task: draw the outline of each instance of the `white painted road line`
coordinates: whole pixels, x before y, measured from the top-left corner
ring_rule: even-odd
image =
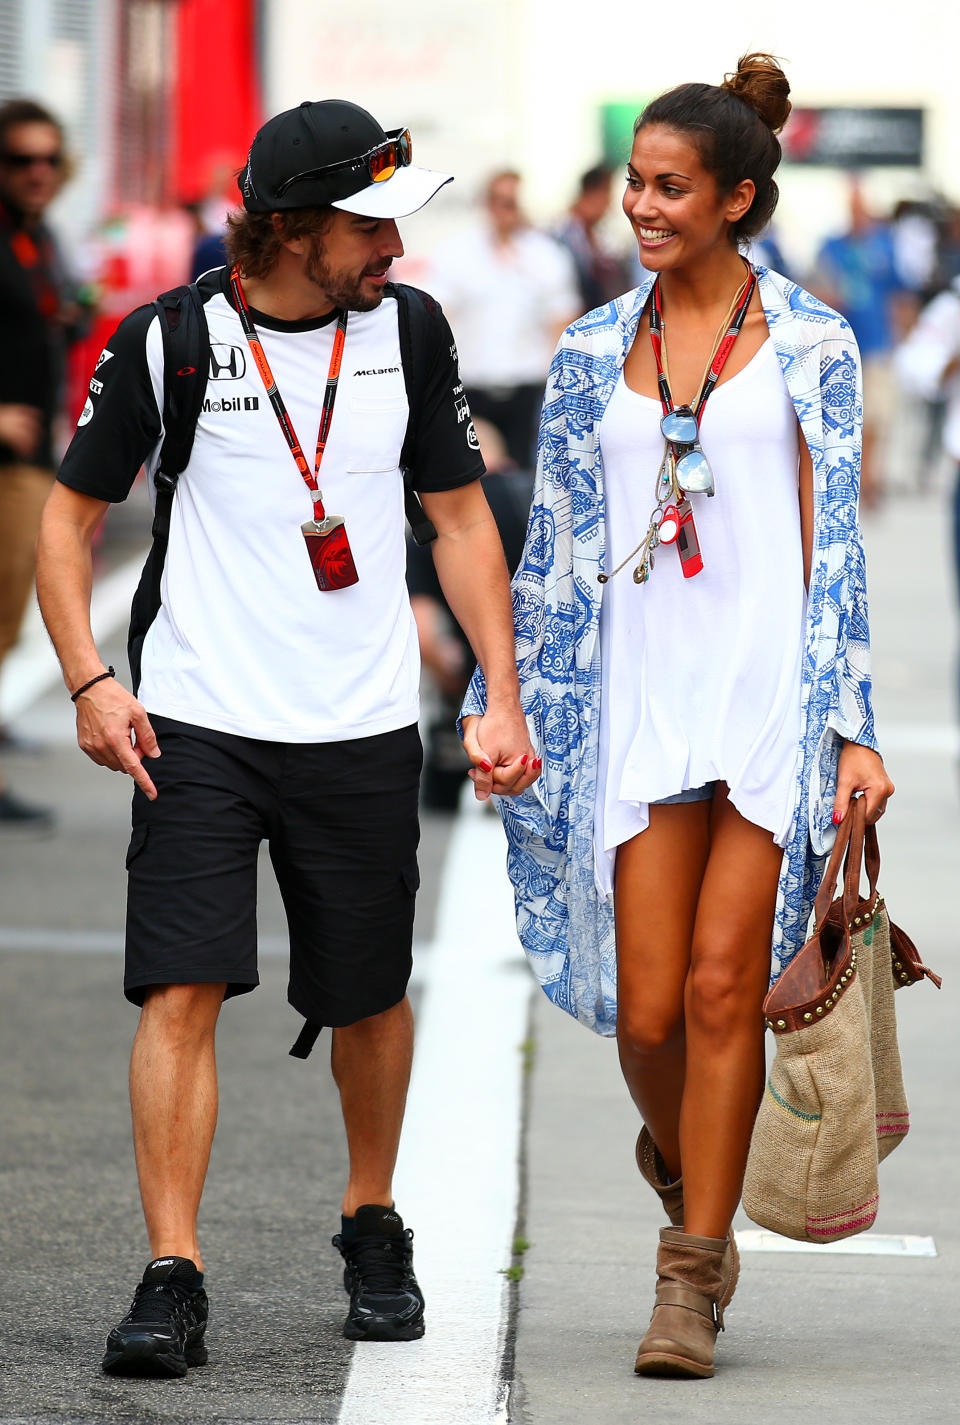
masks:
[[[50,688],[58,683],[61,675],[57,659],[35,606],[26,622],[20,641],[5,661],[0,676],[0,720],[11,720],[19,716]],[[95,641],[102,643],[127,625],[132,597],[137,585],[146,555],[145,551],[96,582],[91,599],[91,625]]]
[[[423,1005],[418,1017],[416,1055],[396,1181],[396,1207],[415,1232],[415,1267],[426,1298],[426,1335],[419,1343],[356,1344],[339,1416],[339,1425],[481,1425],[506,1418],[500,1374],[508,1304],[506,1278],[501,1274],[510,1264],[517,1209],[524,1042],[532,985],[516,936],[512,898],[504,866],[506,845],[499,820],[472,808],[457,818],[446,867]]]
[[[928,1236],[885,1234],[867,1232],[832,1243],[812,1243],[790,1239],[769,1231],[752,1229],[736,1232],[737,1245],[741,1252],[805,1253],[813,1255],[878,1255],[924,1257],[937,1257],[934,1239]]]

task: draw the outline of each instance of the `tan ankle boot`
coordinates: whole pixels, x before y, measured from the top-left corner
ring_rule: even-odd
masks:
[[[714,1375],[714,1350],[717,1331],[723,1328],[723,1313],[720,1301],[723,1273],[723,1258],[728,1245],[728,1240],[697,1237],[672,1228],[660,1230],[660,1244],[657,1261],[658,1275],[655,1306],[650,1325],[638,1349],[635,1365],[636,1373],[663,1376],[705,1378]]]
[[[660,1198],[672,1226],[679,1229],[683,1227],[683,1199],[682,1178],[669,1182],[663,1159],[645,1124],[638,1137],[635,1150],[637,1166],[644,1179]]]
[[[675,1228],[683,1228],[684,1217],[682,1177],[668,1183],[665,1164],[645,1124],[638,1137],[635,1150],[637,1165],[644,1179],[660,1197],[671,1224]],[[723,1279],[720,1303],[721,1310],[728,1306],[735,1292],[740,1270],[739,1256],[732,1227],[728,1233],[723,1265]]]

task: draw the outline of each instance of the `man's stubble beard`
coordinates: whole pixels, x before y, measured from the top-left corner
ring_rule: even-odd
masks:
[[[342,273],[335,273],[326,261],[322,247],[322,239],[315,237],[306,260],[304,271],[308,279],[322,290],[325,295],[337,308],[358,312],[372,311],[382,303],[383,294],[382,290],[369,295],[362,292],[361,277],[349,277]]]

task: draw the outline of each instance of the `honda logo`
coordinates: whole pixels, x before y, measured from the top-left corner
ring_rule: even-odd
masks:
[[[243,349],[237,346],[211,342],[209,374],[211,380],[239,380],[246,374],[246,358]]]

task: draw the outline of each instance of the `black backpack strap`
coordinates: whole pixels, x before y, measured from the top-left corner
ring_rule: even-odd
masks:
[[[419,497],[410,482],[410,470],[416,437],[416,424],[424,399],[428,366],[427,352],[430,332],[431,305],[436,305],[428,295],[414,288],[400,284],[392,288],[398,303],[398,313],[401,359],[409,410],[408,421],[400,457],[400,464],[404,479],[405,512],[415,543],[424,546],[437,538],[436,529],[425,513]]]
[[[141,653],[144,640],[160,606],[162,573],[166,556],[173,500],[178,478],[190,459],[197,424],[205,394],[209,367],[210,343],[203,302],[195,282],[161,294],[153,303],[160,319],[164,364],[163,403],[162,417],[164,436],[155,477],[156,497],[152,533],[153,543],[132,603],[128,649],[133,691],[139,689]]]
[[[201,297],[196,282],[162,293],[153,304],[160,317],[164,356],[163,442],[155,481],[158,491],[170,484],[174,489],[178,478],[189,461],[208,378],[210,349],[209,334]]]

